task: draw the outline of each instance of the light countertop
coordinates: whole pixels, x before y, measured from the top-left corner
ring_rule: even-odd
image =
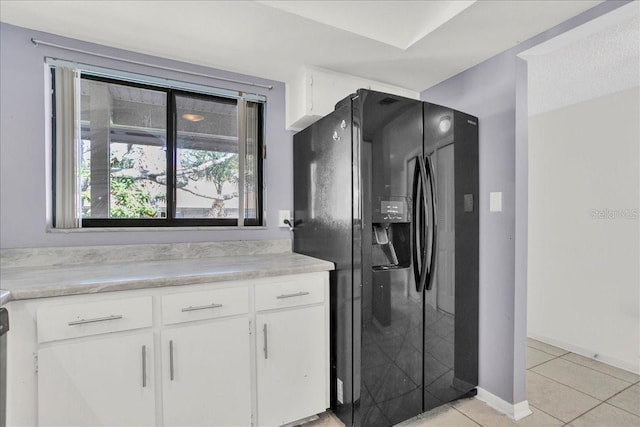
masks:
[[[334,270],[334,265],[329,262],[294,253],[242,255],[192,259],[183,259],[110,263],[97,265],[70,265],[38,267],[18,267],[4,268],[0,270],[0,304],[15,300],[50,297],[171,286],[175,286],[296,274]]]

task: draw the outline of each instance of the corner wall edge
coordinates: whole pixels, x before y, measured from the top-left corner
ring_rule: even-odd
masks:
[[[517,421],[527,416],[533,414],[529,407],[527,400],[522,401],[514,404],[510,403],[480,387],[476,387],[478,392],[476,398],[482,401],[491,407],[502,413],[503,413],[513,420]]]

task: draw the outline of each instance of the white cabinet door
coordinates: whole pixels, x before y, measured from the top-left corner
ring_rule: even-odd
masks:
[[[321,305],[295,308],[275,312],[257,314],[257,371],[258,393],[258,422],[261,427],[282,425],[326,410],[326,383],[327,363],[325,307]]]
[[[162,337],[163,412],[165,426],[222,426],[227,427],[251,425],[250,341],[248,318],[223,319],[203,324],[192,325],[163,330]]]
[[[150,426],[155,425],[155,407],[153,355],[153,335],[150,331],[132,335],[104,336],[80,342],[58,343],[38,350],[38,392],[39,426]]]

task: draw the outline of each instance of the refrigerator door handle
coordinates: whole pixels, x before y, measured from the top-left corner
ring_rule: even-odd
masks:
[[[425,232],[425,215],[427,211],[427,203],[425,195],[425,191],[427,183],[426,178],[426,169],[422,156],[417,156],[414,173],[412,199],[413,203],[413,218],[412,222],[413,250],[412,252],[414,277],[416,286],[416,291],[420,293],[425,288],[425,284],[427,280],[427,271],[425,263],[427,253],[425,243],[426,239]]]
[[[426,156],[426,173],[429,183],[430,217],[431,221],[429,229],[429,234],[430,236],[428,249],[425,253],[425,260],[428,255],[429,257],[429,264],[425,269],[427,270],[426,287],[427,291],[432,289],[435,276],[436,257],[437,249],[437,203],[435,175],[430,157]]]
[[[415,282],[417,287],[420,280],[420,270],[418,253],[419,241],[417,233],[418,230],[417,223],[419,217],[418,210],[419,179],[420,171],[418,163],[418,158],[416,158],[416,162],[415,164],[412,185],[412,212],[413,216],[411,222],[412,250],[412,264]]]

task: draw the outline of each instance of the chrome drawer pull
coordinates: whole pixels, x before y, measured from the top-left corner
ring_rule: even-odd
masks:
[[[173,340],[169,340],[170,360],[170,380],[173,381],[174,379],[174,351]]]
[[[99,322],[106,321],[121,319],[123,318],[123,315],[110,315],[112,316],[100,317],[102,318],[85,319],[81,319],[76,321],[68,322],[68,325],[71,326],[79,325],[83,324]]]
[[[309,292],[297,292],[299,293],[285,294],[277,296],[277,299],[282,299],[294,297],[309,295]]]
[[[263,328],[264,344],[263,350],[264,352],[264,358],[267,359],[268,359],[268,353],[267,330],[267,324],[264,324]]]
[[[142,355],[141,353],[142,361],[142,386],[144,389],[147,385],[147,373],[146,375],[147,368],[147,364],[146,357],[147,359],[146,350],[146,345],[142,345]]]
[[[181,311],[184,312],[194,311],[198,310],[211,309],[218,308],[223,306],[223,304],[209,304],[211,305],[197,306],[191,306],[183,308],[182,309]]]

